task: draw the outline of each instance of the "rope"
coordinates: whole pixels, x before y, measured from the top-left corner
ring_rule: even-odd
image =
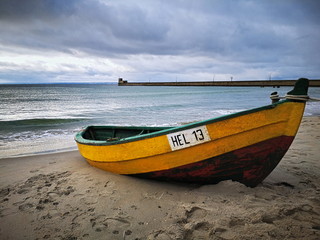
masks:
[[[285,95],[287,96],[281,97],[277,94],[271,94],[270,99],[273,100],[288,99],[292,100],[309,101],[320,101],[320,98],[312,98],[307,95],[287,95],[289,94]]]
[[[288,93],[285,97],[285,99],[295,100],[308,101],[309,101],[310,97],[307,95],[288,95]]]
[[[320,101],[320,98],[308,98],[312,101]]]

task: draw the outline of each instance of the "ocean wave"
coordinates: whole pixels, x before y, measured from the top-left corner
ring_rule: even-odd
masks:
[[[213,110],[212,113],[217,116],[220,116],[227,115],[243,111],[247,110],[245,109],[216,109],[218,110]]]
[[[88,120],[91,120],[87,118],[36,118],[34,119],[24,119],[20,120],[4,121],[0,121],[0,125],[4,128],[7,127],[11,128],[9,127],[29,126],[48,126],[66,124],[80,122]]]

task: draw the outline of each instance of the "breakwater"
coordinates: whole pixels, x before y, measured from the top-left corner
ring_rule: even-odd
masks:
[[[119,77],[118,85],[121,86],[216,86],[249,87],[273,87],[290,86],[294,86],[296,80],[266,80],[244,81],[203,81],[181,82],[129,82],[120,78]],[[310,80],[309,82],[309,86],[312,87],[320,87],[320,80]]]

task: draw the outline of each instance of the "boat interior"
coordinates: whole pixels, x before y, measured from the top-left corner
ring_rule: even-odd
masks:
[[[82,135],[83,138],[88,140],[103,141],[116,141],[125,138],[141,135],[152,133],[170,128],[172,127],[130,127],[100,126],[91,126],[86,128]]]

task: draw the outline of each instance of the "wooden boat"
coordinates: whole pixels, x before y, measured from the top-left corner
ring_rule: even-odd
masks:
[[[293,90],[288,93],[286,99],[280,100],[273,94],[274,104],[220,117],[176,127],[129,127],[107,126],[90,126],[78,133],[75,137],[80,153],[91,165],[104,170],[119,174],[162,180],[209,184],[229,179],[240,182],[248,186],[254,187],[265,179],[278,164],[290,146],[298,130],[303,114],[307,97],[309,80],[302,78],[297,81]]]

